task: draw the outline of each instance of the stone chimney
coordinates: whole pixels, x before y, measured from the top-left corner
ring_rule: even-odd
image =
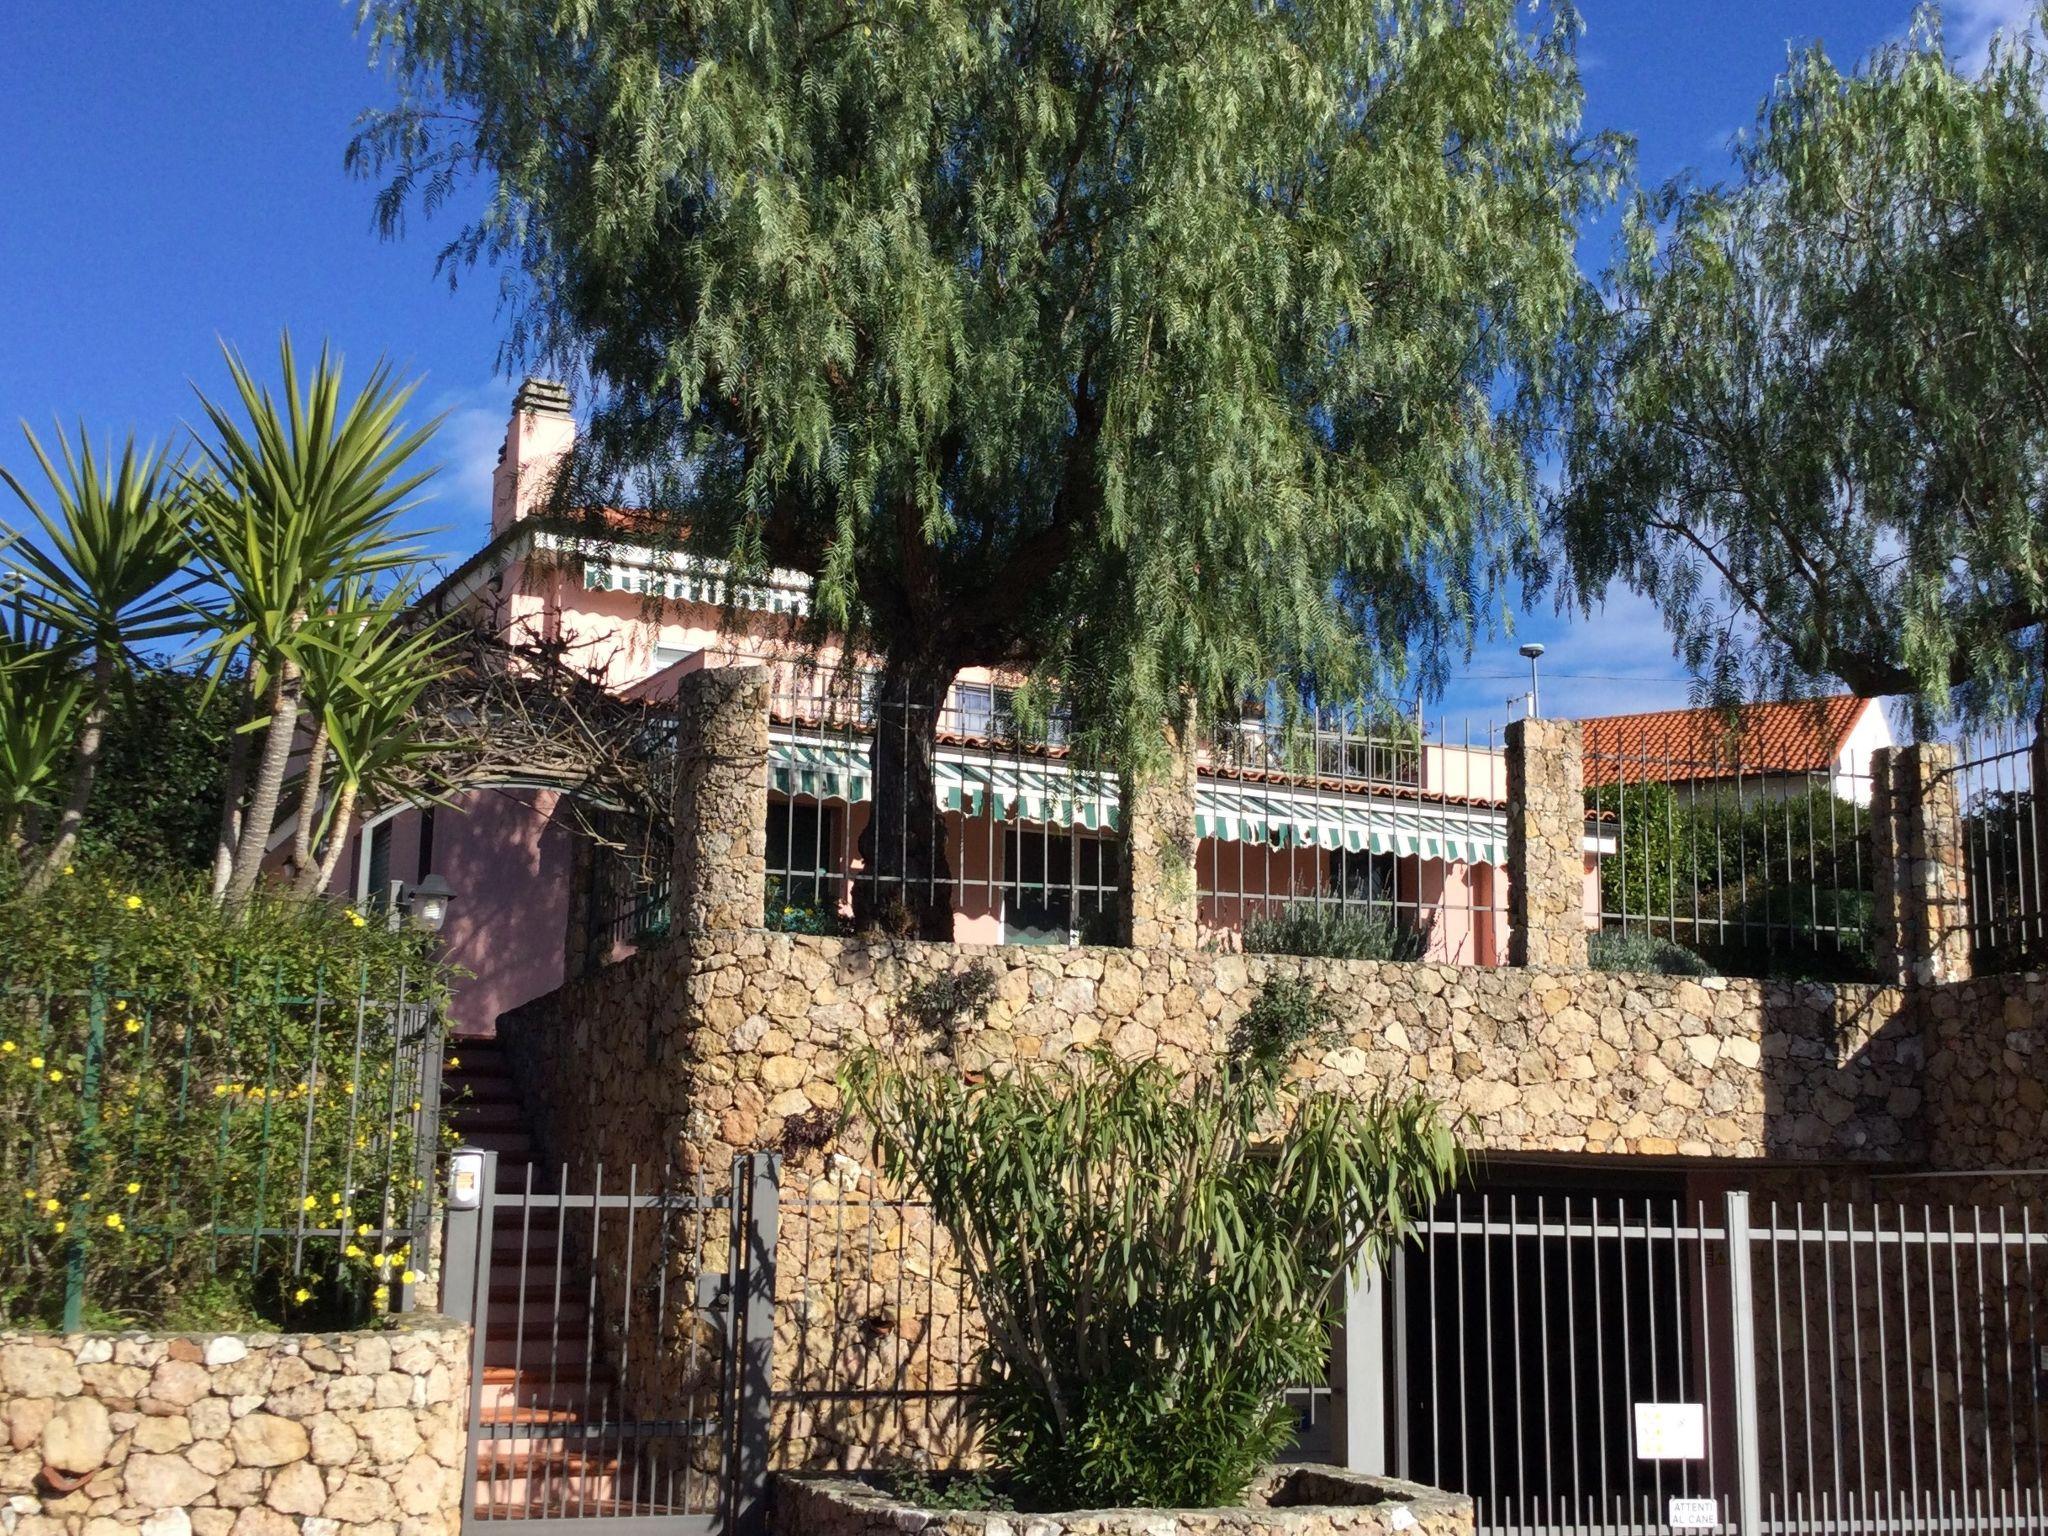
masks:
[[[577,434],[566,386],[556,381],[527,378],[516,393],[506,435],[493,476],[491,530],[493,537],[503,533],[512,523],[533,513],[553,490],[553,478],[574,446]]]

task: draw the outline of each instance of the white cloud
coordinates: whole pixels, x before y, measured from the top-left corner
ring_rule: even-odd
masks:
[[[479,548],[488,539],[491,478],[505,434],[513,388],[496,379],[468,388],[441,392],[426,403],[426,414],[442,420],[426,458],[440,464],[440,472],[429,482],[414,520],[420,525],[438,530],[428,543],[451,566]]]
[[[1951,0],[1944,8],[1945,41],[1949,52],[1965,69],[1973,72],[1981,68],[1986,61],[1993,36],[2000,31],[2014,32],[2033,29],[2036,19],[2036,0]]]

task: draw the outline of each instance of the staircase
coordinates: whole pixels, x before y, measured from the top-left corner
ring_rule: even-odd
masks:
[[[585,1243],[563,1242],[562,1215],[545,1196],[557,1190],[557,1170],[543,1168],[504,1051],[493,1038],[473,1037],[453,1041],[444,1081],[450,1121],[465,1144],[498,1153],[496,1191],[499,1199],[492,1240],[478,1444],[477,1516],[499,1519],[665,1513],[651,1500],[620,1426],[612,1373],[604,1362],[589,1308],[593,1288],[586,1258],[588,1216],[569,1206],[568,1226],[586,1234]]]

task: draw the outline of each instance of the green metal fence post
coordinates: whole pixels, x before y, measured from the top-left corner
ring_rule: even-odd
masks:
[[[99,1151],[99,1096],[107,1010],[106,971],[104,961],[94,967],[88,1003],[88,1031],[80,1084],[82,1103],[80,1141],[83,1169],[89,1182]],[[67,1251],[63,1327],[68,1334],[82,1330],[86,1275],[88,1212],[74,1207]]]

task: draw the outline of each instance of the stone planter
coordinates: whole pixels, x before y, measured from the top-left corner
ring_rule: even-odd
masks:
[[[1340,1532],[1371,1536],[1471,1536],[1475,1512],[1470,1498],[1395,1479],[1311,1464],[1271,1467],[1257,1478],[1241,1506],[1204,1509],[1123,1508],[1044,1513],[932,1510],[904,1503],[868,1484],[841,1476],[780,1474],[774,1479],[771,1530],[778,1536],[897,1536],[921,1532],[933,1536],[1266,1536],[1317,1536]]]
[[[470,1339],[467,1325],[411,1313],[388,1329],[340,1334],[179,1335],[139,1332],[67,1335],[0,1332],[0,1536],[352,1536],[453,1536],[459,1527]]]

